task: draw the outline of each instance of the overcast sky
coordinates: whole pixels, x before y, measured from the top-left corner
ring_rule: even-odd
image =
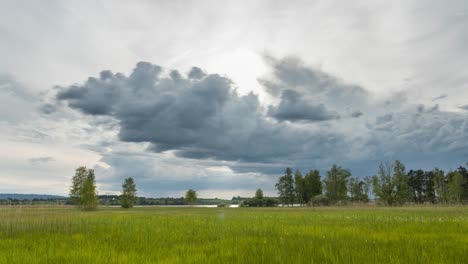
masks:
[[[267,195],[274,195],[274,182],[287,166],[303,170],[319,169],[322,174],[334,163],[350,168],[355,176],[373,176],[380,162],[400,159],[408,169],[437,167],[447,170],[468,163],[468,5],[466,1],[329,1],[178,1],[0,1],[0,158],[0,192],[66,194],[75,168],[82,165],[95,169],[100,193],[117,193],[124,178],[134,176],[141,196],[180,196],[189,188],[196,189],[202,197],[252,196],[256,188],[263,188]]]

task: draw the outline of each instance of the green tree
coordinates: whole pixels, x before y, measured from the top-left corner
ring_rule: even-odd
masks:
[[[306,203],[307,197],[305,188],[305,184],[304,179],[301,172],[298,170],[296,170],[294,177],[294,185],[296,198],[300,205]]]
[[[81,197],[81,205],[84,210],[94,210],[97,208],[98,202],[95,179],[94,170],[89,169],[86,177],[83,183]]]
[[[351,176],[351,172],[347,169],[343,169],[341,166],[333,165],[331,169],[327,171],[327,175],[324,180],[325,188],[325,192],[331,203],[336,203],[340,201],[345,202],[347,198],[347,192],[348,180]]]
[[[396,160],[393,164],[387,163],[383,164],[383,163],[380,164],[377,175],[373,177],[373,189],[374,193],[380,200],[386,204],[391,206],[397,204],[403,204],[409,200],[410,194],[410,185],[409,187],[410,180],[408,177],[411,173],[407,175],[405,172],[405,167],[400,161]]]
[[[465,167],[461,166],[456,170],[462,175],[463,179],[462,188],[462,198],[461,196],[462,202],[468,202],[468,171]],[[468,162],[467,165],[468,167]]]
[[[254,198],[257,199],[263,199],[264,196],[263,193],[262,189],[258,188],[256,191]]]
[[[72,184],[70,188],[70,198],[72,203],[80,207],[85,210],[91,210],[96,209],[98,201],[97,197],[94,170],[81,166],[76,169],[75,174],[72,178]]]
[[[281,176],[275,186],[276,189],[278,193],[280,200],[283,204],[284,205],[293,205],[295,196],[294,180],[293,179],[292,172],[291,168],[286,168],[284,176]]]
[[[396,160],[393,165],[393,179],[395,187],[395,202],[401,205],[405,203],[409,200],[410,196],[409,188],[408,183],[408,177],[405,171],[405,166],[398,160]]]
[[[462,174],[458,171],[452,171],[447,174],[448,180],[448,194],[450,201],[454,202],[459,203],[462,201],[464,180]]]
[[[70,188],[70,193],[69,195],[71,200],[74,205],[81,206],[81,197],[83,188],[83,184],[88,174],[88,169],[84,166],[80,166],[75,170],[75,174],[72,178],[72,184]]]
[[[394,205],[395,201],[395,192],[394,183],[391,172],[391,167],[389,163],[384,163],[386,164],[380,163],[378,170],[377,175],[373,176],[373,191],[375,196],[376,196],[387,205]]]
[[[447,179],[444,174],[444,171],[437,168],[436,167],[433,171],[433,176],[434,174],[433,181],[434,188],[436,199],[436,201],[440,203],[447,203],[449,200],[448,182]]]
[[[349,187],[348,187],[350,195],[351,201],[358,202],[367,202],[368,200],[368,194],[367,196],[368,189],[367,185],[365,181],[360,181],[357,177],[353,177],[349,179]]]
[[[125,179],[123,184],[122,185],[122,194],[120,197],[120,203],[123,208],[132,208],[137,199],[136,192],[137,192],[136,187],[136,185],[132,177],[130,177]]]
[[[305,203],[308,204],[312,199],[314,197],[322,194],[322,185],[321,178],[320,174],[318,170],[310,170],[304,177],[304,192],[305,196],[303,198]]]
[[[372,192],[371,187],[373,183],[373,177],[369,176],[367,176],[363,178],[363,180],[365,183],[365,190],[368,198],[369,197],[370,197]]]
[[[185,197],[185,202],[187,202],[189,204],[194,204],[197,200],[197,194],[195,190],[190,189],[186,192]]]

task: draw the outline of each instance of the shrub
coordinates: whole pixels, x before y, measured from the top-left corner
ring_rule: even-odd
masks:
[[[322,195],[318,195],[314,197],[313,197],[309,203],[309,205],[316,206],[327,206],[331,203],[330,202],[329,198],[325,195],[321,194]]]

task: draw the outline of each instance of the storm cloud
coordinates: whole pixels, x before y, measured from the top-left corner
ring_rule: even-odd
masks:
[[[233,161],[230,167],[239,172],[259,171],[271,174],[271,168],[266,167],[246,170],[248,163],[289,164],[302,168],[309,166],[323,168],[335,162],[352,166],[365,160],[373,161],[376,157],[380,160],[403,158],[416,161],[424,159],[436,153],[453,156],[458,160],[464,159],[468,149],[468,123],[466,114],[439,111],[438,105],[412,104],[405,94],[395,94],[384,100],[375,100],[370,93],[360,86],[348,84],[330,75],[305,65],[297,58],[290,57],[280,60],[270,58],[271,74],[260,79],[265,88],[277,102],[261,104],[256,94],[238,95],[232,80],[217,74],[211,74],[195,67],[185,75],[175,70],[167,71],[160,66],[140,61],[128,77],[123,74],[104,71],[97,77],[91,77],[81,85],[58,87],[57,102],[67,102],[70,107],[90,116],[107,116],[117,121],[119,130],[118,137],[122,142],[149,143],[147,150],[158,153],[172,150],[177,157],[196,159]],[[374,163],[368,167],[374,169]]]
[[[115,74],[109,71],[103,71],[98,78],[91,77],[82,85],[75,85],[59,88],[56,98],[60,101],[66,101],[71,108],[79,110],[84,114],[97,116],[102,115],[111,116],[120,122],[119,140],[128,142],[151,142],[149,149],[156,152],[175,150],[178,156],[187,158],[250,161],[272,161],[303,152],[304,148],[317,148],[324,147],[332,142],[336,144],[340,137],[317,128],[311,133],[310,129],[275,122],[267,119],[256,95],[252,93],[241,96],[236,92],[230,79],[216,74],[204,74],[199,68],[193,68],[186,77],[176,71],[171,71],[169,75],[161,75],[161,67],[145,62],[139,62],[129,77],[119,73]],[[314,107],[301,102],[308,112],[306,118],[313,118],[326,119],[337,116],[334,113],[324,111],[323,106]],[[281,106],[275,114],[278,118],[285,117],[285,110],[294,111]]]

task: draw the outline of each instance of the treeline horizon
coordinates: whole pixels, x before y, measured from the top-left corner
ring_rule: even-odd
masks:
[[[433,204],[468,204],[468,169],[460,165],[456,170],[450,170],[446,173],[437,167],[432,170],[412,169],[407,172],[403,163],[397,160],[392,163],[388,162],[379,164],[376,175],[363,177],[353,176],[350,170],[334,164],[331,169],[327,171],[323,179],[318,170],[311,170],[304,175],[297,169],[294,174],[291,168],[286,168],[284,175],[280,176],[275,186],[281,203],[288,206],[297,203],[303,205],[328,205],[345,204],[349,202],[367,203],[373,199],[380,204],[389,206],[402,205],[409,203],[420,204],[428,203]]]
[[[304,176],[300,170],[294,171],[289,167],[285,169],[284,175],[280,176],[275,186],[278,197],[263,197],[263,190],[258,188],[253,198],[236,196],[231,199],[205,198],[198,199],[196,191],[189,189],[185,197],[162,197],[156,198],[140,197],[136,195],[136,184],[131,176],[124,180],[122,195],[97,195],[94,171],[83,166],[77,168],[72,180],[69,198],[45,199],[0,199],[0,205],[57,204],[69,205],[74,204],[86,209],[94,209],[99,205],[119,205],[131,207],[135,205],[186,205],[190,204],[213,205],[220,202],[226,204],[238,204],[242,206],[276,206],[280,204],[290,206],[296,204],[314,206],[322,206],[352,203],[359,203],[364,204],[374,200],[381,205],[403,205],[408,203],[419,204],[468,204],[468,171],[466,167],[460,166],[456,169],[445,172],[437,167],[432,170],[412,169],[407,172],[403,163],[397,160],[392,163],[386,162],[379,165],[376,175],[363,177],[353,176],[350,170],[334,164],[322,177],[319,170],[309,170]],[[189,192],[190,197],[186,197]]]

